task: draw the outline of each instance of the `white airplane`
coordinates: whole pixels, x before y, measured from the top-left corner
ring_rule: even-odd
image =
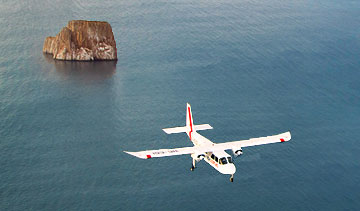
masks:
[[[186,126],[162,129],[164,132],[168,134],[185,132],[187,134],[194,145],[193,147],[188,147],[168,149],[150,150],[135,152],[123,151],[129,154],[143,159],[147,159],[157,157],[175,156],[176,155],[190,154],[193,160],[191,170],[192,172],[195,168],[195,163],[203,159],[221,173],[231,175],[230,180],[233,183],[233,176],[236,171],[236,168],[230,155],[225,152],[225,150],[232,150],[235,157],[243,154],[242,147],[254,146],[258,145],[281,142],[285,142],[291,140],[291,135],[289,131],[281,134],[266,137],[254,138],[248,140],[236,141],[221,143],[214,143],[209,140],[198,133],[197,131],[201,130],[214,129],[208,124],[194,125],[192,115],[190,104],[187,104],[186,117]]]

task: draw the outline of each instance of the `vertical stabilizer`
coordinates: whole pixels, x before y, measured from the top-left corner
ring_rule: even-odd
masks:
[[[171,128],[167,128],[163,129],[164,132],[168,134],[179,133],[186,132],[190,139],[191,141],[192,132],[203,130],[214,129],[208,124],[193,125],[193,119],[192,114],[191,107],[189,103],[187,103],[186,114],[186,126],[176,127]]]
[[[188,133],[188,135],[191,140],[191,133],[194,132],[193,123],[193,119],[192,114],[191,107],[189,103],[187,103],[186,118],[186,127],[188,130],[187,135]]]

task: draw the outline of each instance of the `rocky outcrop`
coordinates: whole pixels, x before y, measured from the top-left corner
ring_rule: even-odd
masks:
[[[82,61],[101,60],[117,60],[117,51],[116,44],[110,24],[106,22],[78,20],[73,20],[68,22],[68,25],[61,30],[55,37],[47,37],[44,42],[43,52],[46,53],[52,54],[54,59],[63,60],[78,60]]]

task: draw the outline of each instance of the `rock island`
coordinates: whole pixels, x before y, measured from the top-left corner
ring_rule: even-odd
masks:
[[[54,59],[61,60],[77,60],[81,61],[104,60],[117,60],[117,51],[116,44],[112,30],[110,23],[99,21],[73,20],[68,22],[68,25],[61,30],[55,37],[47,37],[44,42],[43,52],[46,53],[52,54]]]

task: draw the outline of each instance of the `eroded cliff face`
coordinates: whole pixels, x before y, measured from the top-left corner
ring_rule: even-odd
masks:
[[[79,60],[83,61],[100,60],[117,60],[117,51],[116,44],[110,24],[106,22],[78,20],[73,20],[68,22],[68,25],[61,30],[55,37],[47,37],[44,42],[43,52],[52,54],[54,59],[63,60]]]

